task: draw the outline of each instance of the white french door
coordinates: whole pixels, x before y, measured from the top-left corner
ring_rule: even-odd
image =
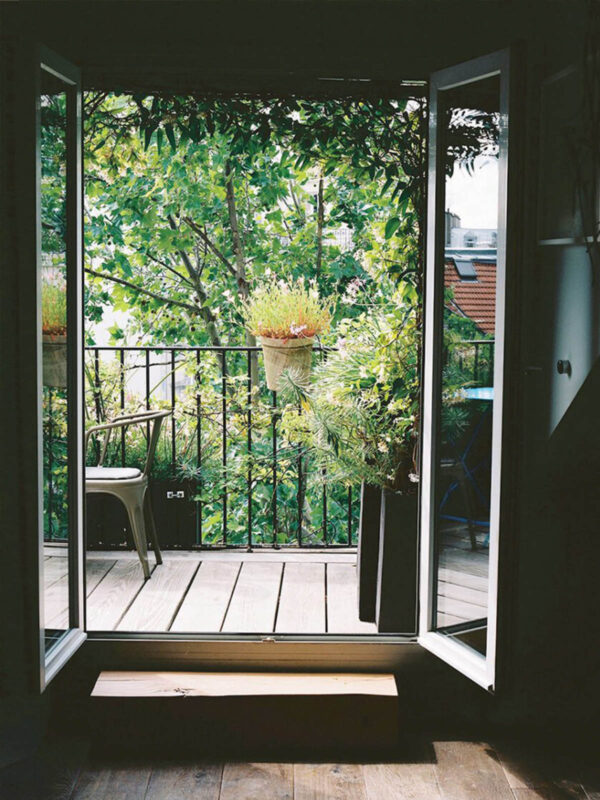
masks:
[[[38,435],[39,623],[40,684],[42,690],[85,640],[82,452],[83,397],[82,360],[82,102],[80,74],[77,68],[46,48],[40,46],[36,87],[36,141],[37,339]]]
[[[498,616],[498,565],[507,492],[503,484],[503,422],[506,412],[506,371],[507,202],[510,146],[509,109],[509,51],[502,51],[432,74],[430,104],[425,325],[419,643],[487,690],[493,691],[496,683]]]

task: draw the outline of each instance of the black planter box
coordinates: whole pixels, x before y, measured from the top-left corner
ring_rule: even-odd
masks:
[[[358,613],[360,621],[369,622],[376,622],[376,600],[377,596],[381,498],[382,493],[380,488],[363,482],[361,489],[361,505],[359,526],[357,559],[358,597]]]
[[[109,550],[130,548],[134,547],[126,509],[122,502],[112,495],[92,493],[86,495],[86,531],[87,549],[94,550]]]
[[[177,479],[161,479],[152,481],[150,485],[151,500],[158,537],[161,548],[190,548],[197,544],[197,503],[192,499],[196,493],[196,486],[194,481]]]
[[[196,492],[194,482],[177,479],[163,479],[150,482],[150,497],[159,541],[161,549],[192,548],[197,542],[196,502],[192,500]],[[125,507],[118,499],[109,494],[93,494],[86,495],[86,520],[87,546],[90,550],[133,549],[134,546],[127,514]]]
[[[379,538],[378,571],[376,609],[376,623],[379,632],[411,634],[416,632],[417,551],[417,532],[418,502],[417,495],[407,495],[385,490],[382,493]]]

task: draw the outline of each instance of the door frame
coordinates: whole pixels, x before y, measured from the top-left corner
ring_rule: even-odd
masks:
[[[519,199],[515,178],[518,150],[514,134],[520,122],[515,106],[516,50],[510,47],[437,72],[431,76],[429,109],[430,129],[428,172],[427,238],[423,393],[419,600],[419,643],[473,681],[489,691],[496,691],[498,674],[504,676],[499,664],[508,640],[506,624],[508,603],[507,578],[516,500],[516,480],[518,451],[514,420],[519,420],[516,398],[520,377],[515,368],[518,363],[518,327],[516,323],[516,292],[519,262],[518,231],[517,227]],[[436,555],[435,550],[435,454],[438,437],[441,355],[439,344],[443,319],[443,271],[440,267],[440,256],[444,251],[444,228],[445,172],[438,167],[443,161],[443,140],[438,135],[438,93],[481,80],[499,74],[500,82],[499,105],[500,128],[499,137],[498,238],[496,277],[496,323],[494,371],[494,403],[488,599],[486,655],[482,655],[467,645],[435,630]]]
[[[81,366],[83,362],[83,259],[82,206],[83,202],[82,101],[81,76],[79,69],[44,45],[39,45],[35,50],[35,199],[36,282],[37,390],[37,508],[38,530],[37,571],[39,591],[38,622],[39,689],[43,690],[85,641],[85,549],[83,545],[84,519],[83,466],[83,383]],[[41,292],[42,259],[41,236],[41,113],[40,101],[42,69],[65,83],[66,103],[66,214],[67,328],[68,332],[67,347],[68,436],[67,459],[69,464],[68,485],[69,498],[68,519],[69,532],[68,551],[69,570],[68,575],[69,619],[67,632],[46,652],[45,645],[44,538],[42,394]]]

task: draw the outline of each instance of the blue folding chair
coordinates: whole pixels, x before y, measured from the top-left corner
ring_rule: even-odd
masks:
[[[450,482],[440,502],[438,514],[443,519],[467,524],[472,550],[477,549],[476,528],[487,528],[488,534],[483,546],[489,545],[489,519],[477,519],[477,506],[489,508],[489,493],[481,484],[481,477],[489,473],[491,463],[490,459],[489,448],[484,448],[484,455],[478,458],[477,445],[480,444],[487,424],[491,418],[491,405],[480,417],[461,452],[456,442],[448,441],[449,448],[455,451],[455,455],[440,460],[440,469],[450,477]],[[445,508],[459,489],[465,505],[465,515],[443,512]],[[479,459],[473,464],[473,458]]]

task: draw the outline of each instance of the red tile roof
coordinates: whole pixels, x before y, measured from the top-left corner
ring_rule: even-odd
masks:
[[[471,319],[483,333],[493,335],[495,330],[496,262],[485,262],[474,259],[472,263],[477,275],[477,280],[462,280],[459,275],[453,259],[447,259],[445,263],[444,286],[453,288],[454,301],[447,306],[455,312]]]

